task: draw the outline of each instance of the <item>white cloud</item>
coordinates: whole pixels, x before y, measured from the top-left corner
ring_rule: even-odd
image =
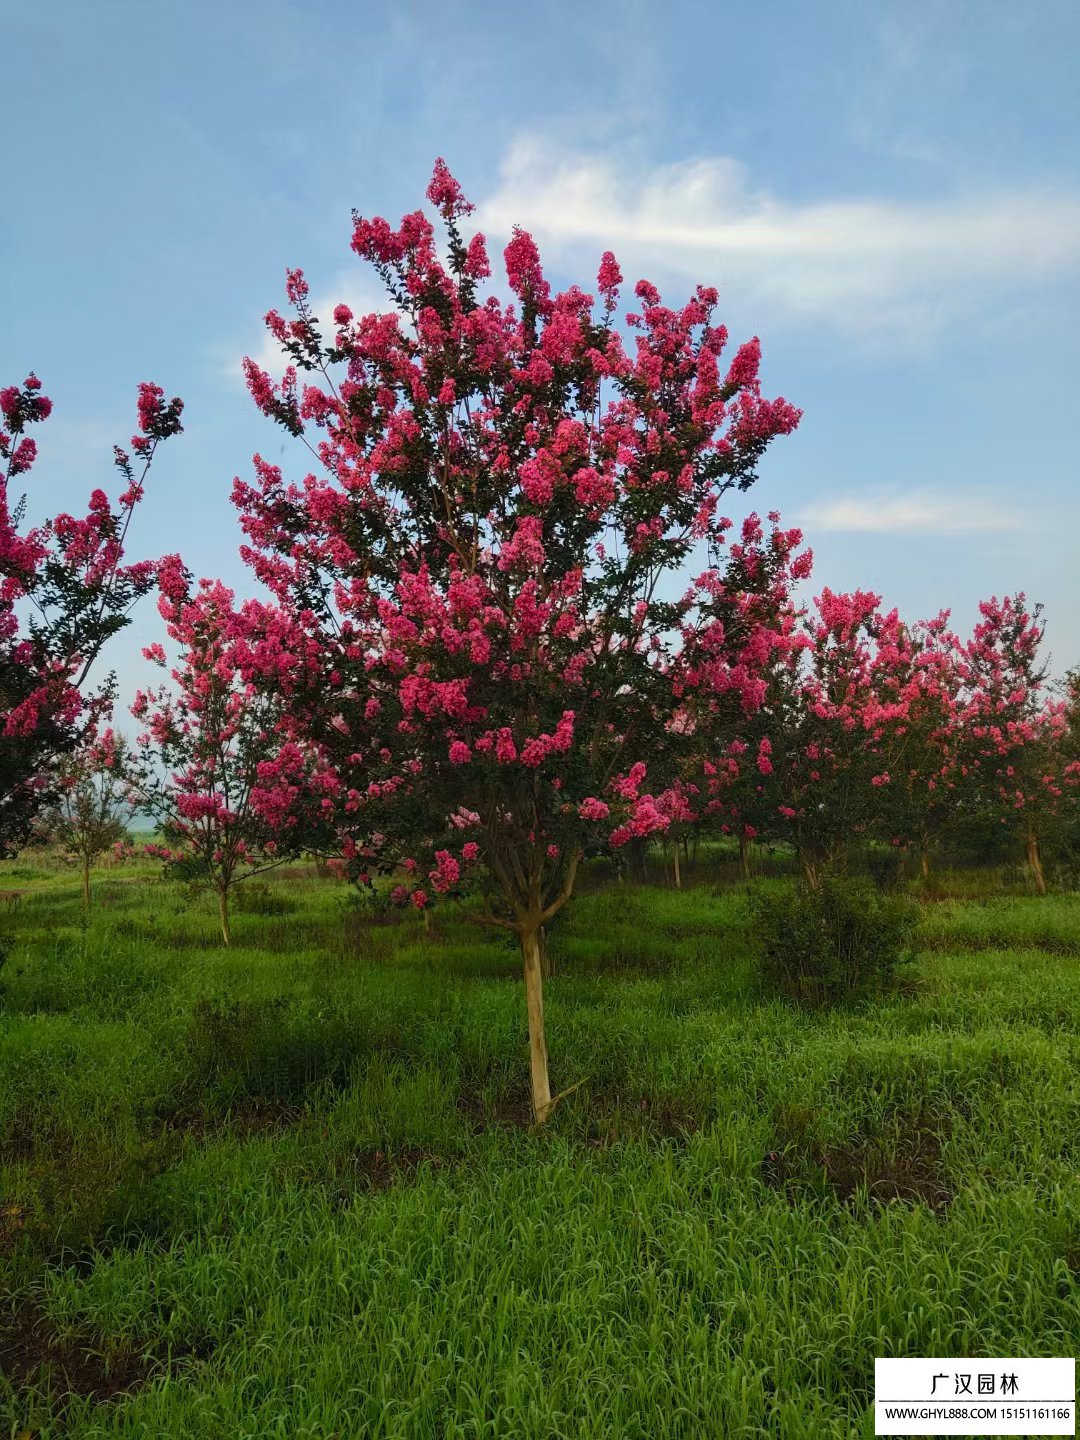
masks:
[[[810,536],[822,532],[939,535],[954,535],[998,531],[1014,531],[1023,526],[1024,520],[996,494],[972,489],[942,492],[926,488],[899,492],[867,492],[824,499],[796,518]]]
[[[1080,271],[1080,193],[1000,188],[919,201],[868,196],[789,201],[753,183],[745,168],[731,157],[717,156],[664,165],[635,166],[602,154],[567,154],[532,136],[511,145],[495,188],[477,212],[479,227],[504,236],[516,222],[531,230],[551,257],[573,259],[593,267],[602,249],[613,248],[628,274],[716,283],[723,293],[753,302],[755,315],[835,324],[851,331],[883,331],[912,340],[942,327],[990,292],[1013,291]]]

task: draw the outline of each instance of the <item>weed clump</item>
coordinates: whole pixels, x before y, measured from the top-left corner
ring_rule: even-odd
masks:
[[[801,884],[790,890],[752,893],[750,936],[762,982],[767,989],[802,1005],[829,1006],[883,991],[890,985],[898,965],[913,954],[919,918],[918,905],[906,896],[882,893],[872,884],[862,879],[827,875],[816,888]]]

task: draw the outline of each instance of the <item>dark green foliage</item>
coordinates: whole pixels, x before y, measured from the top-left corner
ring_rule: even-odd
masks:
[[[898,964],[912,953],[918,921],[918,906],[904,895],[884,894],[867,880],[827,875],[815,889],[803,883],[787,891],[758,891],[751,896],[751,938],[756,951],[761,979],[767,988],[803,1005],[828,1005],[886,990]]]

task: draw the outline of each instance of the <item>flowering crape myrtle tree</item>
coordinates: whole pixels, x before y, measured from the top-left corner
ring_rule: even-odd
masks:
[[[965,703],[961,719],[962,745],[959,756],[961,794],[975,792],[975,802],[997,813],[1000,823],[1013,829],[1022,844],[1037,892],[1047,893],[1041,846],[1050,828],[1060,822],[1068,808],[1075,805],[1080,787],[1080,767],[1070,763],[1067,745],[1069,722],[1067,702],[1051,698],[1046,682],[1047,670],[1038,657],[1045,628],[1038,605],[1029,611],[1023,593],[980,603],[980,620],[964,650]]]
[[[312,761],[313,751],[290,738],[277,692],[304,661],[305,642],[279,610],[252,601],[236,609],[232,592],[218,582],[203,580],[194,592],[177,556],[161,562],[159,607],[170,639],[180,647],[179,663],[170,671],[173,685],[138,693],[131,711],[147,728],[138,738],[131,793],[160,822],[165,842],[150,851],[204,881],[217,894],[223,943],[231,943],[229,900],[234,884],[278,865],[289,853],[289,834],[302,825],[314,826],[308,807],[320,808],[325,777]],[[143,653],[163,669],[169,664],[159,643]]]
[[[771,724],[752,747],[740,737],[736,740],[741,787],[745,792],[747,772],[758,799],[757,814],[796,849],[807,884],[816,888],[826,870],[844,864],[851,838],[874,835],[892,814],[891,782],[908,744],[907,719],[915,642],[895,611],[880,613],[880,597],[864,590],[839,595],[826,588],[814,601],[814,612],[804,620],[801,639],[783,652],[787,663],[774,673],[768,712]]]
[[[884,818],[888,839],[917,853],[922,879],[929,878],[932,856],[957,806],[955,774],[958,750],[959,720],[958,704],[963,682],[962,648],[959,639],[949,628],[949,611],[902,631],[905,643],[894,652],[894,664],[879,682],[884,693],[904,707],[895,729],[890,765],[889,807]]]
[[[806,639],[798,629],[799,612],[793,588],[811,573],[812,551],[799,551],[803,536],[798,529],[781,529],[779,514],[770,512],[768,533],[755,513],[744,519],[739,540],[730,545],[726,569],[715,563],[697,580],[688,600],[692,619],[684,625],[681,650],[674,671],[676,692],[684,704],[681,729],[685,739],[685,789],[691,794],[700,820],[738,838],[743,875],[748,876],[747,844],[760,834],[769,839],[775,826],[777,802],[769,787],[771,735],[783,715],[783,700]]]
[[[80,749],[60,760],[57,771],[58,797],[53,808],[43,815],[43,835],[62,844],[80,865],[84,904],[89,907],[91,900],[90,873],[95,860],[107,851],[124,845],[132,812],[130,793],[128,745],[124,738],[108,728],[100,736],[92,734]]]
[[[352,249],[380,275],[393,309],[360,317],[339,304],[329,325],[312,313],[302,272],[287,274],[294,318],[266,317],[290,364],[278,384],[248,359],[248,386],[262,411],[307,445],[317,468],[296,484],[257,456],[255,483],[235,483],[252,566],[313,638],[324,660],[319,683],[292,701],[339,779],[339,824],[357,837],[358,863],[407,861],[414,904],[455,887],[465,867],[482,864],[496,892],[488,919],[515,932],[522,950],[529,1025],[533,1106],[538,1122],[551,1110],[541,982],[540,930],[570,897],[585,845],[612,836],[646,835],[669,824],[648,782],[649,763],[663,743],[675,704],[669,671],[683,606],[663,598],[663,578],[719,530],[721,494],[750,486],[768,441],[795,428],[800,412],[760,393],[756,340],[724,360],[728,332],[715,319],[716,291],[700,286],[684,305],[668,309],[651,283],[639,282],[629,350],[617,324],[621,276],[613,255],[603,255],[595,297],[574,286],[553,295],[531,236],[517,229],[503,253],[510,297],[482,293],[491,270],[483,234],[466,239],[460,225],[472,208],[441,160],[426,194],[446,225],[447,255],[440,260],[430,219],[418,210],[398,226],[354,216]]]
[[[114,510],[103,490],[93,490],[85,518],[62,513],[35,526],[25,524],[26,497],[18,498],[12,484],[31,470],[37,455],[36,441],[26,431],[49,417],[53,405],[32,373],[22,385],[0,388],[0,855],[17,848],[29,836],[36,814],[57,795],[50,772],[55,760],[74,751],[109,704],[110,684],[88,698],[83,688],[105,642],[127,623],[131,606],[153,586],[152,563],[123,564],[128,529],[159,442],[180,432],[181,400],[165,401],[161,388],[145,382],[138,387],[139,433],[131,440],[131,455],[116,446],[113,454],[125,487]]]

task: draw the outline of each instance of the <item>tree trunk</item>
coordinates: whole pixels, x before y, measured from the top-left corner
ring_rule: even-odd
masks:
[[[674,858],[674,882],[676,890],[681,890],[682,886],[680,864],[680,842],[676,839],[673,850]]]
[[[554,972],[546,936],[546,928],[542,925],[539,930],[539,940],[541,975],[545,979],[550,978]]]
[[[1047,895],[1047,887],[1039,849],[1038,838],[1035,834],[1029,834],[1027,838],[1027,859],[1034,879],[1037,892],[1041,895]]]
[[[545,1123],[552,1109],[543,1007],[543,985],[540,938],[540,927],[535,925],[519,932],[528,1012],[531,1094],[534,1117],[537,1125]]]
[[[648,879],[648,865],[647,848],[644,839],[635,836],[626,847],[629,876],[637,883],[646,883]]]
[[[223,942],[228,947],[231,943],[231,935],[228,904],[228,893],[226,889],[219,889],[218,894],[220,923]]]
[[[817,856],[805,851],[800,852],[799,858],[804,878],[810,889],[817,890],[820,884],[821,873]]]
[[[920,850],[920,867],[922,879],[927,882],[930,877],[930,857],[928,848],[924,845]]]
[[[90,860],[89,856],[84,856],[82,864],[82,889],[84,906],[89,909],[91,902],[90,877]]]
[[[748,841],[745,835],[739,835],[739,855],[741,876],[744,882],[749,882],[751,878],[749,855],[749,846]]]

